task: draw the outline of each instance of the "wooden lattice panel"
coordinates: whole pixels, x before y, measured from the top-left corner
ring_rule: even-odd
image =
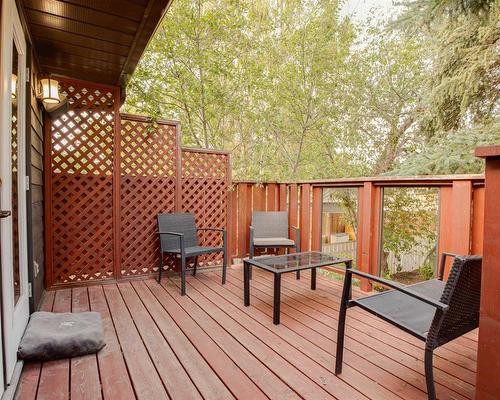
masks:
[[[53,198],[52,203],[53,233],[53,283],[56,284],[113,278],[113,251],[112,176],[97,176],[90,174],[61,174],[53,174],[52,181]]]
[[[121,137],[121,269],[121,276],[149,274],[158,270],[159,262],[159,244],[156,223],[156,215],[161,212],[174,212],[176,208],[176,159],[177,129],[175,125],[164,123],[154,123],[132,119],[128,119],[124,116],[121,123],[122,128]]]
[[[60,80],[60,91],[66,98],[70,109],[75,110],[100,110],[112,113],[114,109],[114,93],[110,90],[105,89],[101,87],[93,87],[83,82],[68,81]]]
[[[177,141],[176,130],[176,126],[171,124],[132,120],[123,115],[121,125],[121,174],[125,176],[170,177],[176,176],[176,145]]]
[[[113,279],[113,201],[114,111],[114,91],[63,81],[61,85],[61,92],[67,96],[70,110],[51,121],[50,165],[51,193],[51,214],[52,274],[50,282],[54,285],[93,280]]]
[[[45,175],[47,182],[47,280],[49,286],[149,274],[157,271],[159,263],[159,246],[155,216],[161,212],[194,211],[199,227],[226,227],[229,155],[225,153],[200,150],[186,150],[182,161],[183,171],[178,167],[180,154],[178,124],[163,121],[153,122],[143,117],[122,115],[119,133],[115,126],[118,91],[79,82],[61,80],[61,91],[68,98],[69,110],[50,121],[50,141],[45,142],[47,157]],[[221,234],[212,232],[201,235],[202,244],[217,246],[221,245]],[[206,264],[220,264],[221,258],[211,256],[199,261]],[[166,262],[166,269],[175,267],[173,258]]]
[[[182,210],[195,213],[198,228],[199,227],[226,228],[227,224],[229,178],[229,171],[228,167],[229,157],[226,153],[194,151],[184,149],[182,153]],[[222,246],[222,235],[218,232],[204,232],[199,234],[201,244],[207,246]],[[200,258],[200,265],[220,265],[222,261],[222,254],[212,254]]]

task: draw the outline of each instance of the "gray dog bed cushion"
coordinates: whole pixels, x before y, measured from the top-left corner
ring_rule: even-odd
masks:
[[[69,358],[83,355],[96,353],[105,346],[102,323],[100,314],[96,312],[67,313],[36,312],[32,314],[18,350],[18,358],[26,360],[34,360],[45,361],[63,358]]]

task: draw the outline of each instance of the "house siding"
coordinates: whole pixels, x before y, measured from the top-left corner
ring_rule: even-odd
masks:
[[[44,193],[43,170],[44,166],[43,159],[43,110],[40,104],[36,99],[36,94],[38,69],[33,57],[31,57],[31,64],[30,95],[29,124],[27,133],[29,145],[27,149],[27,159],[29,160],[28,171],[30,175],[30,192],[29,197],[31,205],[30,226],[28,239],[30,250],[30,274],[32,285],[33,296],[30,305],[31,311],[38,309],[44,289],[44,268],[45,264],[44,253]]]

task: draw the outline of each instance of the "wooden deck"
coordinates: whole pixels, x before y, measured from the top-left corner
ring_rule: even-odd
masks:
[[[333,373],[337,320],[341,283],[318,275],[318,288],[315,293],[309,289],[309,274],[304,272],[300,281],[295,280],[293,274],[283,276],[281,326],[272,325],[272,275],[253,268],[251,307],[244,307],[242,273],[240,267],[231,267],[229,271],[227,285],[221,286],[219,272],[207,272],[188,279],[187,296],[180,297],[177,278],[165,279],[160,287],[154,280],[133,281],[48,292],[42,309],[58,312],[93,310],[100,312],[104,322],[107,345],[99,354],[66,360],[26,364],[15,398],[48,400],[69,399],[211,399],[217,400],[234,399],[365,399],[427,399],[423,371],[423,344],[417,340],[359,309],[352,309],[348,312],[344,373],[338,378]],[[474,332],[437,350],[435,362],[438,399],[473,399],[475,379],[477,336]]]

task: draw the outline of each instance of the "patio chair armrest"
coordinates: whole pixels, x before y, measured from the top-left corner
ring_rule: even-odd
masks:
[[[346,273],[355,275],[366,278],[372,281],[382,284],[391,288],[414,298],[432,306],[442,311],[446,311],[449,307],[448,305],[424,295],[414,291],[410,288],[389,280],[350,268],[346,268]]]
[[[208,231],[221,232],[222,234],[223,243],[223,247],[226,248],[226,240],[227,236],[226,229],[222,228],[197,228],[197,231]]]
[[[155,233],[162,235],[163,234],[168,235],[172,235],[182,237],[184,236],[184,233],[175,232],[167,231],[159,231]]]
[[[206,231],[213,231],[224,232],[227,230],[223,228],[197,228],[197,230]]]
[[[439,264],[438,279],[441,280],[442,280],[444,275],[444,271],[446,263],[446,257],[450,257],[454,258],[460,255],[449,252],[442,252],[441,255],[440,266]]]

